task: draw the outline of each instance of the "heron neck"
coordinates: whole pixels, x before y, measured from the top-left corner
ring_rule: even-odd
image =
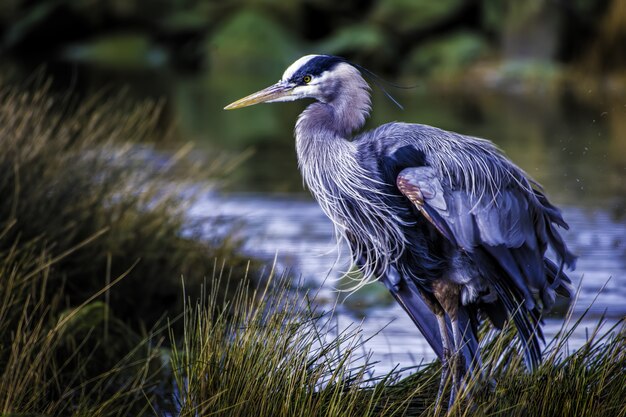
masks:
[[[362,127],[369,110],[369,96],[361,101],[350,104],[355,108],[350,111],[347,100],[339,105],[335,102],[329,103],[312,103],[299,117],[295,132],[299,167],[306,185],[324,212],[333,222],[337,236],[343,236],[350,244],[350,249],[354,259],[359,259],[361,270],[365,277],[364,282],[374,279],[380,271],[385,271],[404,251],[404,237],[401,227],[404,221],[392,212],[392,207],[383,201],[389,196],[381,188],[382,183],[375,172],[368,171],[359,161],[359,141],[350,141],[352,131]],[[343,116],[351,111],[357,111],[357,116]]]
[[[350,154],[353,146],[348,137],[341,135],[335,130],[330,125],[335,116],[331,112],[333,111],[325,103],[312,103],[300,116],[295,131],[296,145],[296,149],[299,165],[304,176],[307,177],[307,171],[314,170],[321,170],[326,171],[333,168],[337,159],[345,158],[345,154]]]
[[[322,101],[314,102],[305,109],[299,117],[295,127],[296,149],[302,174],[312,191],[316,188],[314,182],[320,175],[328,180],[333,181],[335,176],[347,167],[356,165],[355,147],[351,140],[353,132],[363,127],[370,110],[370,103],[369,86],[359,74],[353,74],[355,70],[351,67],[346,66],[340,74],[346,76],[338,77],[333,84],[328,84],[322,94],[326,99]]]
[[[363,127],[371,109],[371,103],[368,84],[363,79],[357,71],[349,66],[350,70],[357,73],[347,72],[350,76],[342,77],[325,87],[322,92],[326,99],[309,105],[300,116],[296,125],[296,138],[334,139],[338,138],[348,140],[352,137],[353,133]]]

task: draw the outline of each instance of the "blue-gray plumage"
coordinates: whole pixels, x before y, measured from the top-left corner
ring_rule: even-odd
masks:
[[[476,326],[484,316],[500,329],[510,317],[516,325],[528,368],[533,369],[540,363],[541,315],[553,305],[556,292],[568,297],[570,280],[562,271],[563,265],[574,268],[575,257],[569,252],[556,227],[568,228],[559,211],[546,198],[538,184],[504,156],[491,142],[419,124],[391,123],[354,136],[363,126],[371,108],[370,89],[363,77],[363,69],[338,57],[309,54],[291,65],[277,84],[229,105],[228,110],[262,102],[289,101],[304,98],[314,99],[297,120],[295,133],[298,161],[305,183],[335,226],[337,237],[348,241],[354,263],[361,269],[364,278],[357,286],[376,280],[382,281],[416,324],[443,363],[441,391],[450,369],[454,369],[452,401],[465,373],[474,371],[480,362]],[[549,246],[556,254],[556,264],[544,256]]]

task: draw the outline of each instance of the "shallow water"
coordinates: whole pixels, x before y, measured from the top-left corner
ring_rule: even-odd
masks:
[[[324,306],[331,307],[342,294],[337,292],[338,279],[349,267],[346,250],[336,245],[331,224],[314,201],[290,196],[276,196],[252,195],[243,193],[225,197],[212,194],[200,199],[191,210],[192,217],[202,217],[209,213],[213,216],[242,220],[241,237],[247,237],[244,248],[249,255],[270,260],[276,259],[279,269],[290,271],[293,276],[301,276],[315,288],[321,284],[322,288],[317,299]],[[575,318],[589,308],[587,318],[569,341],[572,348],[580,346],[592,331],[601,315],[606,315],[609,324],[626,315],[626,222],[613,220],[604,210],[586,210],[565,205],[563,213],[572,230],[564,233],[565,240],[574,252],[581,255],[575,272],[569,273],[574,285],[580,288],[577,303],[573,306]],[[405,312],[389,298],[383,285],[375,283],[338,304],[337,319],[340,328],[361,323],[364,338],[371,338],[365,344],[367,350],[371,350],[372,360],[379,362],[375,368],[376,373],[386,373],[398,365],[408,367],[434,359],[434,355]],[[544,329],[547,341],[561,328],[562,317],[547,318]]]
[[[613,322],[626,314],[626,98],[602,96],[591,90],[582,95],[537,91],[530,96],[483,90],[461,93],[416,89],[395,94],[405,107],[404,111],[397,110],[380,92],[374,95],[374,112],[366,128],[395,120],[418,122],[494,140],[510,158],[542,184],[553,202],[563,208],[564,217],[571,227],[563,236],[575,254],[580,255],[577,270],[569,274],[576,286],[580,286],[579,299],[573,308],[575,318],[589,308],[588,317],[569,341],[573,348],[580,346],[603,313]],[[246,238],[245,249],[249,255],[277,261],[278,265],[315,286],[322,286],[318,299],[321,304],[333,305],[339,296],[338,319],[340,328],[361,322],[373,360],[378,362],[375,372],[385,372],[396,366],[405,367],[432,360],[434,355],[404,311],[392,301],[383,286],[375,284],[347,297],[334,291],[341,283],[337,281],[349,267],[346,250],[336,246],[330,222],[303,188],[297,167],[292,135],[294,121],[305,104],[296,102],[257,106],[232,112],[222,112],[222,105],[264,86],[267,82],[247,79],[243,82],[219,83],[209,78],[203,90],[195,92],[197,105],[190,113],[188,105],[180,108],[186,118],[195,121],[186,125],[187,133],[200,138],[198,143],[228,149],[253,148],[255,152],[234,175],[230,193],[203,197],[191,210],[193,216],[204,216],[209,213],[243,221],[242,237]],[[546,318],[545,331],[547,340],[560,329],[566,305],[556,311],[561,317]],[[185,100],[189,84],[177,97]]]
[[[374,90],[372,117],[365,128],[393,121],[418,122],[493,140],[516,163],[542,184],[552,201],[563,208],[565,218],[572,228],[563,235],[573,251],[579,255],[578,269],[569,275],[581,289],[574,313],[581,314],[595,299],[586,324],[592,327],[603,312],[613,321],[626,315],[626,97],[606,95],[591,88],[576,93],[555,91],[548,86],[535,89],[532,94],[519,94],[470,86],[464,92],[435,90],[423,87],[392,92],[405,107],[402,112],[379,92]],[[297,115],[307,104],[299,102],[257,106],[230,112],[222,111],[223,106],[275,81],[248,71],[242,75],[209,72],[195,76],[167,73],[122,73],[83,68],[78,71],[61,67],[56,70],[56,79],[71,78],[61,91],[71,88],[83,92],[106,90],[115,92],[117,86],[128,86],[129,96],[166,98],[165,117],[178,122],[178,138],[183,142],[193,141],[199,149],[238,152],[251,150],[255,152],[230,175],[228,188],[221,194],[212,193],[202,196],[189,212],[195,218],[214,217],[241,222],[247,255],[273,260],[296,277],[301,276],[313,287],[322,287],[318,301],[329,306],[337,299],[337,278],[349,268],[346,249],[336,247],[330,222],[303,188],[297,166],[292,133]],[[346,298],[341,295],[338,319],[342,327],[363,320],[364,337],[375,335],[366,344],[380,364],[375,368],[382,373],[399,363],[408,367],[434,356],[406,315],[391,299],[383,287],[376,284]],[[560,326],[561,318],[547,318],[546,335],[553,335]],[[574,346],[584,341],[585,331],[583,326],[571,341]]]

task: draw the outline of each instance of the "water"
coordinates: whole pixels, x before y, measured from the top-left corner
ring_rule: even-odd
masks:
[[[368,127],[395,120],[417,121],[477,136],[495,139],[508,156],[544,185],[551,199],[563,208],[564,216],[572,228],[563,235],[573,251],[580,256],[577,270],[570,274],[575,286],[580,286],[579,300],[573,307],[575,318],[590,307],[586,320],[570,340],[572,348],[579,347],[604,314],[611,324],[626,314],[626,102],[589,93],[588,97],[576,97],[565,94],[544,94],[520,96],[492,92],[436,93],[420,90],[402,94],[399,98],[407,108],[402,113],[378,94],[374,98],[374,113]],[[254,87],[234,92],[216,89],[213,98],[204,103],[205,121],[189,130],[210,137],[221,137],[216,143],[233,148],[252,146],[256,151],[237,175],[229,193],[202,198],[192,210],[194,216],[217,213],[244,221],[245,249],[250,255],[277,261],[281,267],[313,284],[323,286],[318,302],[332,305],[337,297],[345,298],[334,289],[342,284],[338,280],[349,267],[346,248],[337,248],[330,222],[302,188],[301,179],[297,170],[291,132],[298,113],[305,105],[295,103],[258,106],[236,112],[221,112],[222,105],[265,85],[255,83]],[[367,341],[365,347],[371,351],[377,373],[387,372],[396,366],[405,367],[433,359],[434,355],[404,311],[393,302],[382,285],[374,284],[342,301],[338,308],[339,327],[361,323]],[[545,332],[548,339],[560,329],[564,306],[553,317],[546,319]],[[223,144],[226,137],[234,143]]]
[[[600,94],[591,88],[576,94],[546,90],[522,95],[469,86],[464,92],[432,90],[423,87],[393,92],[406,109],[402,112],[377,91],[374,96],[374,112],[366,128],[392,121],[418,122],[494,140],[508,156],[542,184],[553,202],[562,207],[571,229],[563,235],[567,242],[580,257],[577,270],[570,276],[581,289],[575,313],[580,314],[597,297],[585,325],[593,326],[604,312],[613,322],[626,314],[626,98]],[[334,288],[341,284],[336,280],[349,268],[346,249],[336,247],[330,223],[304,189],[297,166],[292,134],[294,122],[306,103],[285,103],[257,106],[230,112],[222,111],[224,105],[274,82],[279,74],[272,78],[214,72],[192,76],[167,73],[112,73],[83,68],[75,71],[61,68],[56,77],[80,92],[97,91],[105,85],[110,92],[122,85],[129,86],[130,96],[167,98],[166,117],[179,123],[178,137],[181,142],[194,141],[200,150],[239,153],[252,149],[254,153],[231,175],[228,188],[222,193],[203,195],[189,213],[195,217],[214,215],[243,222],[242,235],[247,239],[244,248],[248,255],[272,261],[275,257],[280,266],[303,278],[313,286],[322,286],[319,303],[331,305],[338,295]],[[432,359],[433,355],[407,316],[390,298],[381,285],[372,285],[342,301],[338,309],[340,326],[363,322],[364,335],[373,337],[365,345],[372,350],[377,372],[385,372],[396,365],[409,366]],[[554,334],[560,326],[561,318],[550,318],[546,324],[547,336]],[[585,332],[582,328],[571,342],[576,346],[584,341]]]
[[[191,216],[200,217],[209,214],[243,220],[245,225],[240,231],[247,239],[243,249],[251,255],[271,260],[276,257],[279,269],[287,270],[296,275],[300,274],[315,286],[324,285],[318,300],[331,306],[339,295],[335,289],[338,285],[337,279],[349,268],[346,249],[336,247],[331,224],[315,202],[287,195],[277,196],[254,195],[239,193],[228,197],[211,195],[201,198],[191,210]],[[606,315],[609,324],[626,315],[626,222],[613,220],[604,210],[588,210],[565,205],[562,212],[572,228],[563,235],[574,253],[581,254],[576,271],[570,274],[575,286],[580,288],[577,303],[573,306],[575,318],[591,307],[583,324],[570,340],[572,349],[584,343],[587,328],[590,334],[601,315]],[[372,360],[377,361],[376,372],[388,372],[398,364],[405,367],[434,359],[434,355],[404,311],[388,297],[386,290],[381,284],[372,284],[372,289],[349,297],[338,308],[338,322],[340,329],[361,322],[365,338],[371,338],[364,344],[372,354]],[[561,328],[562,318],[556,317],[546,319],[545,333],[548,340]]]

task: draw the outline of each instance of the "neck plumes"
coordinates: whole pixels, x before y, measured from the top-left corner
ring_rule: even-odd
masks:
[[[363,127],[370,110],[369,86],[363,79],[359,71],[347,64],[340,64],[333,71],[326,74],[318,85],[318,92],[315,97],[318,101],[308,106],[299,117],[295,127],[296,147],[299,165],[305,181],[309,188],[318,199],[327,193],[328,183],[333,183],[348,170],[356,169],[357,163],[355,159],[354,145],[350,142],[353,132]]]
[[[357,286],[363,285],[377,276],[377,272],[384,271],[403,252],[404,238],[400,228],[401,222],[385,203],[386,194],[382,190],[383,183],[372,173],[365,170],[358,162],[356,143],[351,141],[352,133],[363,126],[370,109],[369,88],[356,69],[346,65],[341,72],[345,72],[346,77],[337,77],[337,71],[333,71],[333,80],[327,80],[326,91],[322,90],[317,102],[310,105],[299,117],[295,131],[298,161],[305,183],[325,213],[334,222],[337,238],[349,240],[353,260],[357,260],[365,278]]]
[[[354,131],[362,128],[371,109],[369,86],[364,80],[358,70],[347,64],[339,64],[337,68],[321,77],[315,98],[317,102],[312,104],[300,115],[296,127],[296,137],[302,137],[321,132],[345,139],[349,138]]]

